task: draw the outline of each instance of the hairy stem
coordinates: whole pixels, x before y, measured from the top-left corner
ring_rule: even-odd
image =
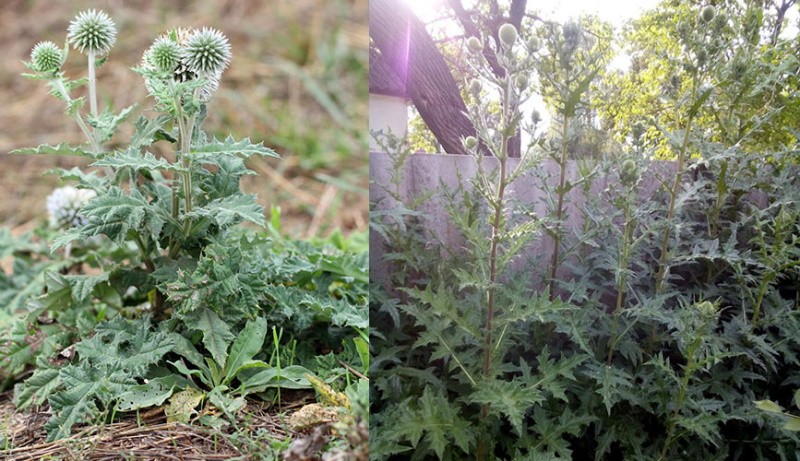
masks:
[[[98,115],[96,88],[95,55],[95,51],[91,50],[87,53],[88,67],[88,82],[89,94],[90,112],[95,119]]]
[[[94,135],[79,113],[76,111],[73,117],[81,130],[88,140],[94,153],[96,154],[100,152],[100,146]],[[59,93],[68,105],[69,105],[72,100],[67,91],[61,79],[52,79]]]
[[[617,341],[618,341],[619,318],[623,309],[623,305],[626,292],[627,278],[627,269],[629,262],[633,224],[631,214],[631,199],[629,191],[629,195],[625,202],[625,223],[621,254],[618,267],[619,273],[619,279],[617,287],[617,295],[615,307],[611,338],[609,343],[607,357],[607,365],[611,364]]]
[[[690,112],[687,122],[681,147],[678,153],[677,165],[672,187],[670,193],[670,199],[664,234],[661,246],[661,252],[659,260],[659,268],[656,277],[656,292],[660,294],[663,290],[666,277],[669,248],[669,242],[671,234],[671,223],[674,218],[677,198],[680,193],[680,190],[690,137],[695,111]],[[690,101],[695,101],[697,96],[697,77],[693,81],[693,93]]]
[[[558,201],[556,211],[556,217],[555,228],[553,234],[553,252],[551,260],[551,265],[549,285],[549,300],[552,302],[555,298],[555,286],[559,259],[561,223],[563,216],[563,210],[564,202],[568,148],[567,139],[567,134],[569,118],[565,113],[562,123],[562,140],[560,160],[560,174],[558,194]]]

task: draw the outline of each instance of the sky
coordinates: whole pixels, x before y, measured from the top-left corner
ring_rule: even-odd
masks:
[[[543,16],[554,20],[561,21],[577,17],[583,14],[596,14],[602,19],[610,22],[617,27],[621,26],[626,20],[639,16],[642,12],[655,6],[659,0],[537,0],[529,0],[528,5],[528,11],[537,11]],[[437,18],[437,6],[442,4],[444,0],[405,0],[423,21],[427,22]]]

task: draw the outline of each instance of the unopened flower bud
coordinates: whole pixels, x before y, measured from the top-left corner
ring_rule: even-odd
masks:
[[[476,37],[470,37],[467,41],[467,46],[470,52],[475,53],[475,54],[479,53],[483,50],[483,46],[479,39]]]
[[[477,79],[473,79],[470,83],[469,90],[470,88],[470,93],[476,98],[479,96],[482,89],[482,83]]]
[[[521,90],[527,88],[529,81],[527,75],[522,74],[518,74],[515,78],[514,83],[517,88]]]
[[[715,9],[711,6],[706,6],[708,7],[704,8],[701,14],[701,18],[703,22],[708,23],[714,18],[715,14]]]
[[[476,147],[477,145],[477,140],[474,136],[469,136],[464,139],[464,146],[468,149],[472,149]]]
[[[631,187],[635,185],[638,179],[638,170],[635,161],[628,159],[623,162],[620,173],[620,183],[627,187]]]
[[[517,29],[511,24],[506,23],[502,25],[499,29],[498,33],[501,41],[505,46],[512,46],[517,39],[518,35]]]
[[[53,42],[45,41],[37,44],[31,51],[31,67],[38,72],[47,73],[54,73],[60,69],[63,59],[62,50],[56,46]]]
[[[710,318],[715,316],[717,312],[717,307],[712,303],[708,301],[704,301],[693,306],[698,309],[698,310],[702,316]]]
[[[533,36],[529,39],[527,43],[527,48],[528,48],[530,52],[535,52],[539,50],[541,46],[541,42],[538,37]]]

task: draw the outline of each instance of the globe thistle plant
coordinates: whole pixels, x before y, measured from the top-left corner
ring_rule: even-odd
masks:
[[[78,227],[86,225],[87,221],[85,217],[81,215],[80,210],[84,205],[97,195],[93,190],[85,189],[80,189],[70,186],[66,186],[57,188],[46,198],[46,205],[48,216],[48,221],[51,227],[57,229],[66,229],[72,227]]]
[[[31,52],[31,58],[30,67],[37,72],[52,74],[56,73],[60,68],[63,63],[63,55],[62,51],[55,43],[48,41],[44,41],[35,45]]]

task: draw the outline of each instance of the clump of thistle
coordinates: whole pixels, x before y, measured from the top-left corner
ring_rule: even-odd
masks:
[[[46,205],[49,225],[55,229],[66,229],[72,227],[79,227],[87,224],[87,220],[80,212],[81,208],[97,195],[93,190],[85,189],[78,189],[72,186],[66,186],[54,189],[52,193],[46,198]]]
[[[142,67],[145,71],[145,83],[151,94],[158,95],[156,80],[171,86],[174,82],[185,82],[201,79],[206,83],[199,88],[197,96],[201,101],[208,101],[219,86],[220,77],[231,61],[231,47],[227,38],[218,30],[206,27],[201,30],[179,28],[158,38],[145,53],[142,60]]]

